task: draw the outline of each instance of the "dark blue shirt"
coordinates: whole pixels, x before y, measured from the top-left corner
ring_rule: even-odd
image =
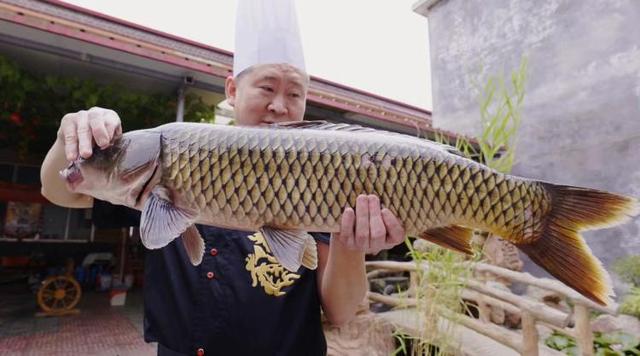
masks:
[[[158,349],[160,354],[173,352],[190,355],[198,354],[199,349],[206,355],[326,355],[326,344],[320,318],[320,305],[315,272],[302,267],[295,273],[289,272],[279,265],[268,249],[261,234],[253,232],[230,230],[205,226],[197,226],[205,241],[205,253],[202,263],[196,267],[191,264],[181,241],[177,239],[162,249],[147,251],[145,264],[144,301],[145,306],[144,333],[146,342],[157,342],[163,346]],[[319,243],[328,243],[328,235],[314,235]],[[101,214],[105,216],[123,216],[116,214]]]

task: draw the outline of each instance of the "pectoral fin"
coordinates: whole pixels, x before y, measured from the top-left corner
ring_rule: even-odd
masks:
[[[201,236],[195,225],[191,225],[182,235],[182,241],[188,256],[189,256],[191,263],[195,266],[199,265],[202,261],[205,247],[203,238]]]
[[[430,229],[422,233],[419,237],[434,243],[446,248],[452,249],[459,252],[472,255],[473,251],[471,245],[471,239],[474,231],[468,228],[456,225],[451,226],[441,227]]]
[[[156,249],[164,247],[184,232],[195,222],[196,218],[195,214],[180,208],[176,207],[170,199],[166,188],[158,186],[153,189],[146,201],[141,216],[140,232],[142,244],[149,249]]]
[[[315,239],[309,233],[299,230],[281,230],[264,227],[259,230],[263,235],[273,255],[283,267],[292,272],[296,272],[301,265],[312,270],[317,268],[317,249]]]

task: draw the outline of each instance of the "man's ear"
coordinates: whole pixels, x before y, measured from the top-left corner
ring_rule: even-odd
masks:
[[[237,90],[236,80],[232,77],[234,76],[228,76],[225,81],[225,93],[228,104],[234,107]]]

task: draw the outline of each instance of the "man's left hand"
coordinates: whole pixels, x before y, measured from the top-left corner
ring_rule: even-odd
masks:
[[[368,254],[376,254],[383,250],[391,248],[405,240],[405,231],[401,223],[393,213],[388,209],[381,207],[379,198],[375,195],[361,195],[357,197],[355,210],[349,207],[346,208],[342,216],[340,232],[334,234],[334,238],[351,250],[362,251]]]

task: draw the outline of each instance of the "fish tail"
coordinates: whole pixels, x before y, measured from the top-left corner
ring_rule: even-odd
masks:
[[[579,231],[613,226],[624,222],[640,213],[640,205],[637,199],[592,189],[541,183],[551,197],[552,206],[544,221],[543,228],[533,242],[518,244],[519,248],[535,262],[561,281],[590,299],[602,305],[608,305],[614,295],[609,276],[598,259],[593,254],[581,235]]]

